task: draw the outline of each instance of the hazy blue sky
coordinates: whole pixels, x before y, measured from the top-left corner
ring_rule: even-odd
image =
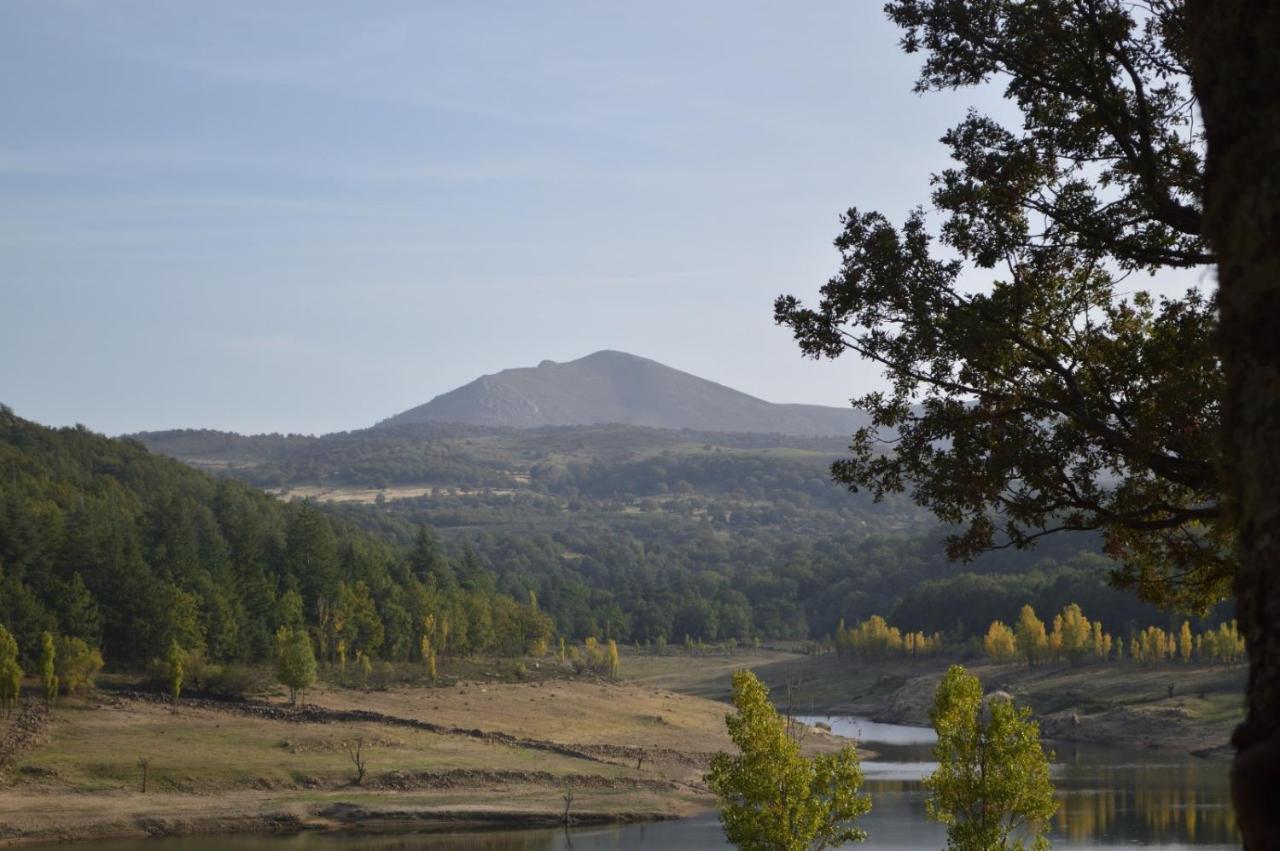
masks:
[[[927,198],[927,174],[945,164],[938,138],[980,94],[915,96],[910,90],[919,59],[902,55],[878,2],[479,3],[75,2],[7,0],[0,16],[0,399],[27,417],[54,424],[81,422],[107,433],[181,426],[313,432],[362,427],[488,372],[612,348],[648,356],[774,401],[838,404],[875,383],[875,372],[851,361],[819,365],[801,358],[785,330],[771,324],[771,300],[783,290],[811,296],[834,269],[838,214],[851,205],[881,209],[896,219]]]

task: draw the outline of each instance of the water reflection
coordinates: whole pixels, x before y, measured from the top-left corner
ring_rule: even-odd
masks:
[[[1098,846],[1108,842],[1176,847],[1193,846],[1238,847],[1239,838],[1230,801],[1227,762],[1181,755],[1067,744],[1055,744],[1054,780],[1061,805],[1055,818],[1051,837],[1056,845]],[[814,717],[802,720],[827,723],[835,733],[854,738],[877,755],[864,763],[864,774],[877,809],[890,802],[920,798],[919,817],[923,817],[923,794],[918,782],[934,770],[936,763],[931,762],[934,735],[929,729],[877,724],[854,718]]]
[[[1120,760],[1115,753],[1106,754],[1113,762],[1088,751],[1058,753],[1061,762],[1055,779],[1063,804],[1055,820],[1056,833],[1077,842],[1100,836],[1132,838],[1156,844],[1235,844],[1239,841],[1229,795],[1228,763],[1191,758],[1155,758],[1139,755]]]

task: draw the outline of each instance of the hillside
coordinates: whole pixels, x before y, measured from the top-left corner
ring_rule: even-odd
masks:
[[[813,436],[850,435],[861,421],[853,410],[810,405],[774,404],[642,357],[614,351],[601,351],[567,363],[544,361],[536,367],[510,369],[483,377],[383,421],[384,426],[439,421],[514,428],[615,423],[666,429]]]
[[[327,513],[408,547],[423,524],[434,529],[457,558],[477,558],[517,600],[533,590],[560,630],[570,635],[607,634],[640,641],[684,636],[710,638],[809,638],[830,633],[842,617],[851,622],[879,612],[915,629],[978,633],[994,618],[1013,620],[1024,601],[1051,612],[1074,600],[1110,624],[1155,622],[1159,614],[1132,596],[1106,587],[1107,562],[1092,535],[1052,536],[1031,553],[1003,550],[964,566],[946,562],[937,522],[901,496],[875,504],[867,494],[853,494],[830,482],[829,463],[839,455],[840,440],[681,432],[620,425],[510,429],[429,422],[315,437],[184,431],[138,435],[140,441],[217,473],[275,489],[284,498],[310,498]]]
[[[248,662],[270,659],[273,637],[280,628],[312,630],[323,658],[339,644],[381,658],[404,660],[419,652],[426,622],[453,622],[447,642],[431,636],[441,652],[525,652],[525,641],[551,638],[549,618],[494,591],[495,578],[476,562],[451,562],[425,532],[411,549],[322,512],[305,502],[286,503],[238,482],[215,478],[127,440],[113,440],[81,428],[51,429],[21,418],[0,405],[0,621],[16,638],[25,663],[29,664],[44,631],[78,638],[101,648],[109,663],[138,665],[163,655],[173,642],[219,661]]]

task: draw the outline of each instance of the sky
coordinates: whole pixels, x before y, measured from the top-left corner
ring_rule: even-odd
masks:
[[[848,355],[835,362],[808,361],[772,318],[772,299],[784,291],[811,300],[836,267],[839,215],[850,207],[880,210],[897,222],[928,199],[928,177],[947,164],[938,138],[972,106],[999,109],[998,91],[914,95],[919,58],[903,55],[879,2],[350,2],[192,3],[74,0],[7,0],[0,10],[0,398],[23,417],[54,425],[80,423],[109,434],[178,427],[316,433],[364,427],[487,373],[611,349],[633,352],[773,401],[838,405],[880,384],[877,371]]]

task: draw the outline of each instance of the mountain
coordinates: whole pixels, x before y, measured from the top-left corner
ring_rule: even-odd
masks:
[[[795,404],[775,404],[645,358],[607,349],[567,363],[544,361],[536,367],[511,369],[488,375],[383,421],[380,426],[442,421],[511,428],[602,424],[611,423],[669,429],[686,429],[713,432],[777,434],[799,436],[848,436],[865,420],[851,409]]]

